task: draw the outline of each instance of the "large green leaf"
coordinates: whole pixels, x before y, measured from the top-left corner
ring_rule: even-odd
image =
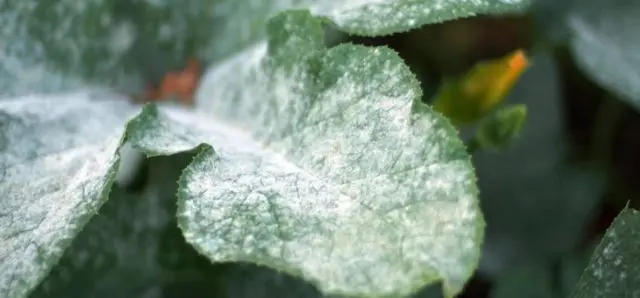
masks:
[[[260,113],[263,130],[252,129],[269,145],[269,150],[239,128],[228,126],[235,121],[222,122],[187,110],[147,108],[131,122],[128,131],[130,141],[150,155],[169,154],[190,149],[202,143],[212,144],[216,149],[206,145],[181,177],[179,215],[186,239],[214,261],[247,261],[265,265],[304,277],[316,283],[323,292],[373,296],[395,296],[412,293],[428,283],[443,279],[447,296],[458,293],[477,264],[483,228],[482,217],[477,207],[475,181],[469,159],[453,128],[445,120],[429,109],[416,103],[421,96],[416,80],[397,55],[390,50],[347,45],[328,50],[298,47],[300,39],[309,39],[306,44],[321,44],[312,38],[321,37],[321,24],[305,12],[295,12],[283,15],[272,23],[272,32],[282,32],[273,39],[272,55],[254,69],[255,80],[244,89],[246,97],[225,98],[242,106],[242,100],[254,100],[265,87],[273,87],[255,106]],[[4,101],[1,110],[26,118],[34,110],[49,105],[65,108],[66,114],[49,109],[26,128],[8,136],[11,144],[34,132],[66,135],[72,138],[98,138],[105,134],[94,135],[96,123],[84,121],[84,117],[105,113],[105,103],[78,98],[64,99]],[[4,296],[15,297],[28,292],[62,253],[62,249],[52,250],[48,248],[67,245],[69,238],[63,238],[63,244],[46,242],[36,231],[6,234],[2,238],[42,251],[27,264],[40,266],[27,273],[34,278],[24,282],[24,272],[15,271],[27,250],[12,249],[6,252],[3,275],[11,285]],[[87,211],[71,208],[84,205],[72,200],[56,203],[56,210],[71,210],[50,220],[60,224],[45,231],[49,235],[71,237],[79,226],[71,215],[86,219],[97,210],[97,205]],[[19,170],[24,161],[13,159],[14,151],[2,152],[9,173],[2,187],[7,192],[30,198],[40,198],[37,194],[24,192],[26,179]],[[68,191],[59,195],[60,201],[75,193],[81,202],[101,201],[108,186],[103,184],[98,194],[83,188],[69,189],[82,181],[64,179],[54,185]],[[5,218],[29,217],[33,208],[16,209],[4,205]],[[106,184],[112,179],[113,161],[103,170],[93,168],[91,172]],[[74,153],[85,143],[60,142],[67,145],[56,149],[59,154]],[[277,63],[280,58],[303,55],[298,66]],[[128,118],[123,116],[115,121],[96,117],[94,121],[116,127]],[[58,159],[56,177],[65,177],[68,165]],[[120,139],[115,135],[107,155],[113,158]],[[122,102],[115,114],[130,115],[131,107]],[[73,166],[88,169],[95,164],[76,159]],[[291,122],[272,115],[277,111],[289,111]],[[36,162],[48,157],[35,154],[28,169],[38,169]],[[296,79],[309,89],[292,89]],[[60,126],[72,132],[63,133],[47,130]],[[19,197],[11,197],[2,204],[23,202]],[[41,208],[51,206],[37,199],[32,205]],[[16,127],[19,120],[3,121],[8,127]],[[293,28],[301,32],[279,31],[275,28]],[[369,63],[358,63],[366,56]],[[52,179],[45,171],[44,180]]]
[[[124,91],[138,91],[149,81],[158,80],[168,69],[180,66],[188,56],[196,55],[212,41],[211,28],[217,28],[212,15],[214,0],[182,1],[169,0],[151,1],[136,0],[132,1],[100,0],[79,2],[71,0],[53,1],[23,0],[4,0],[0,5],[0,37],[1,42],[0,73],[7,79],[12,79],[10,84],[5,82],[5,87],[0,94],[18,94],[36,89],[42,91],[72,89],[82,84],[95,84],[112,86]],[[53,82],[43,82],[50,77],[56,78]]]
[[[528,7],[534,1],[528,0],[486,0],[482,1],[466,0],[326,0],[322,1],[304,0],[290,0],[286,1],[268,0],[256,2],[251,5],[247,5],[246,1],[229,1],[222,1],[213,9],[215,16],[225,20],[219,22],[220,26],[215,29],[216,41],[210,48],[216,59],[227,55],[249,45],[257,40],[265,37],[263,27],[269,18],[279,11],[289,8],[310,8],[313,13],[327,18],[334,26],[343,31],[354,34],[370,36],[377,36],[406,31],[425,25],[485,13],[491,14],[521,11]]]
[[[618,94],[637,108],[640,108],[640,55],[640,36],[636,30],[640,25],[640,1],[618,0],[602,1],[594,0],[587,1],[574,1],[574,6],[567,18],[567,23],[572,33],[570,44],[571,48],[575,55],[578,65],[588,73],[594,80]]]
[[[310,7],[313,11],[330,19],[341,29],[353,33],[368,35],[380,35],[409,30],[426,24],[484,13],[500,13],[525,9],[532,0],[402,0],[326,0],[322,1],[302,0],[267,0],[259,1],[223,0],[192,0],[187,2],[180,0],[142,0],[122,1],[114,0],[74,1],[4,0],[0,5],[0,74],[13,80],[2,82],[0,94],[14,94],[35,89],[47,91],[63,88],[70,89],[87,82],[113,86],[121,90],[139,92],[143,84],[156,80],[169,69],[180,66],[188,56],[199,56],[212,64],[265,37],[264,26],[269,18],[278,12],[293,7]]]
[[[0,219],[0,297],[21,297],[38,284],[60,257],[73,238],[104,203],[117,168],[118,157],[116,153],[121,141],[125,121],[135,110],[125,101],[114,101],[114,96],[96,93],[79,92],[62,96],[50,96],[46,101],[34,96],[0,101]]]
[[[420,93],[414,78],[391,50],[344,46],[328,51],[322,48],[321,26],[306,15],[292,14],[302,23],[295,33],[289,31],[295,20],[281,21],[287,34],[271,35],[270,58],[265,60],[266,43],[262,42],[226,63],[208,78],[220,80],[203,89],[198,106],[211,113],[210,107],[225,108],[214,112],[218,117],[183,126],[192,113],[167,110],[183,116],[164,127],[151,126],[158,123],[141,121],[153,114],[153,107],[138,117],[133,126],[147,123],[152,129],[128,132],[137,136],[138,144],[150,154],[171,154],[249,128],[256,141],[247,140],[260,158],[293,167],[278,170],[304,173],[313,187],[325,187],[325,197],[341,203],[351,215],[329,212],[326,217],[340,220],[351,229],[337,230],[335,236],[350,237],[339,243],[335,258],[355,256],[356,263],[331,258],[325,267],[311,268],[311,261],[257,253],[244,259],[305,276],[326,292],[367,293],[374,295],[408,293],[437,279],[443,279],[448,295],[458,292],[476,265],[483,224],[477,207],[473,171],[453,128],[427,108],[412,105]],[[6,0],[0,4],[1,43],[0,72],[3,96],[69,90],[88,84],[112,85],[127,91],[183,61],[185,55],[200,54],[214,61],[263,37],[263,26],[269,15],[296,4],[274,1],[264,9],[229,1],[131,1],[99,0],[86,3]],[[0,105],[0,156],[1,172],[0,190],[7,195],[0,201],[3,248],[0,252],[0,297],[21,297],[32,290],[59,259],[67,245],[104,203],[118,163],[117,149],[121,142],[124,122],[138,110],[114,94],[59,94],[6,100]],[[492,2],[458,1],[423,3],[405,1],[402,7],[384,1],[326,2],[312,8],[337,24],[364,34],[379,34],[486,11],[524,7],[525,0],[503,5]],[[222,260],[202,243],[205,239],[187,230],[202,228],[189,213],[191,203],[200,201],[188,188],[196,182],[185,174],[182,194],[182,223],[193,244],[215,261]],[[316,230],[316,235],[297,237],[298,254],[315,238],[324,246],[332,237]],[[237,29],[217,31],[216,22],[224,23],[230,19],[243,21]],[[247,65],[234,84],[229,66]],[[305,217],[289,215],[296,220],[324,218],[321,208]],[[354,118],[344,119],[327,113],[342,109]],[[200,177],[220,175],[213,169],[202,169]],[[274,185],[285,194],[293,191],[287,183]],[[196,161],[208,163],[209,146]],[[334,231],[339,223],[322,223],[325,230]],[[314,252],[326,258],[331,255],[320,246]],[[408,12],[415,21],[404,24],[401,17]],[[303,105],[307,116],[290,109],[300,107],[296,101]],[[157,142],[145,147],[141,141],[154,137]],[[219,202],[209,194],[201,199],[210,203]],[[383,14],[396,22],[379,23]],[[235,44],[218,47],[226,37]],[[185,172],[195,176],[196,162]],[[234,148],[233,142],[213,145]],[[367,242],[377,250],[364,251]],[[202,126],[210,130],[198,136]],[[375,138],[368,142],[351,138]],[[376,18],[367,18],[373,8]],[[109,97],[103,100],[88,100],[94,97]],[[275,245],[271,240],[257,245]],[[246,56],[256,60],[241,61]],[[271,149],[259,146],[258,140]],[[314,144],[324,138],[325,144]]]
[[[637,264],[640,260],[640,214],[636,210],[625,208],[617,217],[606,232],[601,242],[597,247],[588,265],[576,286],[571,296],[573,298],[640,297],[640,268]]]
[[[255,262],[300,275],[317,283],[323,291],[350,294],[389,295],[409,294],[428,282],[443,279],[448,296],[458,292],[475,267],[483,229],[482,218],[476,205],[476,191],[472,167],[454,129],[443,119],[429,109],[414,102],[421,95],[415,79],[396,54],[387,49],[372,49],[356,46],[343,46],[327,51],[321,47],[322,33],[320,24],[304,11],[284,15],[272,24],[271,56],[249,72],[243,90],[245,97],[211,97],[215,103],[236,102],[235,107],[249,108],[247,100],[256,101],[252,108],[260,113],[251,127],[260,139],[272,141],[268,150],[228,124],[242,125],[234,120],[227,124],[187,111],[168,109],[164,113],[151,107],[134,119],[128,132],[131,141],[151,155],[170,154],[190,149],[203,142],[216,146],[217,156],[208,145],[182,177],[181,217],[187,239],[215,261],[241,260]],[[37,208],[52,209],[47,197],[38,195],[39,188],[33,188],[35,175],[24,175],[27,170],[33,171],[50,158],[46,153],[52,150],[60,155],[86,153],[69,164],[57,159],[55,172],[39,171],[40,179],[66,191],[52,196],[59,199],[53,210],[66,213],[42,219],[47,237],[43,237],[35,227],[28,232],[4,234],[2,239],[16,243],[3,256],[4,297],[18,297],[28,292],[59,258],[69,241],[103,202],[116,164],[115,150],[120,143],[121,125],[136,110],[124,102],[92,101],[82,97],[4,100],[1,111],[13,117],[2,122],[13,133],[4,137],[13,146],[4,148],[2,158],[6,169],[3,190],[14,195],[2,201],[5,219],[36,217],[31,212]],[[222,253],[241,252],[247,255],[223,257],[211,254],[207,241],[230,241],[232,234],[196,233],[211,222],[220,223],[225,221],[212,213],[203,218],[193,218],[191,203],[216,204],[221,199],[253,209],[265,207],[258,201],[253,204],[242,195],[195,193],[189,190],[199,183],[230,183],[218,168],[206,168],[201,164],[223,159],[229,162],[222,163],[241,179],[226,189],[242,188],[246,178],[250,182],[248,191],[271,192],[274,214],[282,214],[282,224],[304,224],[291,230],[291,253],[277,254],[282,238],[269,238],[238,251],[233,243],[222,247]],[[246,228],[237,230],[245,241],[269,235],[277,222],[267,214],[263,225],[255,225],[261,214],[242,213],[238,216],[229,213],[229,220]],[[82,179],[94,178],[103,187],[85,188],[81,180],[59,179],[79,169],[91,169],[91,175],[83,174]],[[105,137],[112,134],[110,150],[103,154],[96,154]],[[24,148],[38,149],[29,158],[15,159]],[[44,140],[53,135],[56,142],[16,144],[25,140]],[[296,206],[276,199],[280,197],[304,199]],[[99,157],[114,159],[99,165],[83,160]],[[14,208],[26,198],[33,200],[33,208]],[[29,250],[19,248],[31,246],[41,251],[28,260]],[[264,167],[268,176],[257,175],[256,167]],[[352,117],[344,118],[334,113],[340,109]],[[318,146],[312,142],[323,140],[333,146]],[[287,111],[291,114],[284,118],[272,112]],[[299,58],[298,64],[290,63],[284,57]],[[295,79],[304,89],[290,88]],[[230,116],[245,115],[229,109]],[[30,228],[16,223],[16,230]],[[75,201],[68,198],[70,193],[77,196]],[[357,63],[365,58],[370,60],[365,64]],[[274,178],[290,179],[269,182]],[[326,266],[316,267],[321,260]],[[267,183],[264,187],[252,183]]]
[[[199,95],[199,107],[208,114],[252,133],[226,128],[221,124],[206,128],[213,148],[204,150],[184,172],[181,181],[179,215],[186,239],[214,261],[247,261],[262,264],[304,277],[317,285],[323,292],[373,296],[396,296],[407,295],[436,280],[443,280],[446,295],[458,293],[476,266],[483,229],[482,218],[477,206],[475,180],[469,160],[454,128],[437,114],[419,103],[420,95],[418,83],[396,54],[389,49],[342,45],[328,50],[322,47],[322,25],[303,10],[281,15],[269,24],[270,44],[263,43],[212,71]],[[181,132],[197,125],[191,121],[178,125],[176,116],[149,111],[149,119],[140,122],[137,128],[174,129],[179,137],[168,149],[158,148],[148,134],[131,138],[144,149],[162,153],[196,145],[202,138],[189,139]]]

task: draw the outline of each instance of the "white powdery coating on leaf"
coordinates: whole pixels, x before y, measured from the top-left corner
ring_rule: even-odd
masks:
[[[78,230],[78,219],[95,213],[100,205],[102,193],[107,185],[107,175],[116,163],[116,152],[120,142],[129,106],[123,102],[102,104],[98,101],[90,102],[91,93],[81,93],[42,97],[36,96],[0,101],[0,146],[3,141],[8,143],[9,147],[0,147],[0,191],[5,196],[0,203],[0,242],[0,297],[19,297],[37,285],[53,264],[63,253],[62,243],[70,240]],[[123,110],[118,113],[105,113],[108,109]]]
[[[13,3],[18,8],[14,9],[0,9],[0,77],[0,96],[9,97],[19,94],[21,95],[33,92],[45,92],[62,89],[66,87],[75,87],[80,85],[77,80],[71,80],[52,70],[43,64],[43,45],[29,42],[27,36],[28,29],[24,24],[24,17],[30,15],[21,12],[32,10],[35,6],[35,1],[18,1]]]
[[[349,31],[353,30],[367,34],[383,32],[390,33],[399,30],[405,31],[429,23],[446,21],[454,18],[472,16],[493,6],[497,3],[515,7],[522,6],[531,0],[406,0],[402,1],[394,0],[349,0],[343,1],[335,0],[333,1],[322,1],[311,4],[311,10],[315,13],[328,17],[338,26]]]
[[[0,75],[7,77],[0,83],[0,94],[12,96],[33,93],[46,93],[73,90],[87,85],[86,70],[92,67],[91,76],[107,70],[120,63],[125,52],[129,50],[137,38],[135,29],[129,22],[116,19],[111,15],[112,6],[108,0],[91,0],[83,1],[63,0],[48,2],[34,0],[8,1],[0,12]],[[122,73],[111,73],[107,79],[103,75],[98,84],[105,84],[107,80],[112,80],[124,89],[135,88],[141,85],[138,77]]]
[[[389,60],[388,51],[373,48],[366,51],[367,60],[355,58],[340,62],[344,68],[334,84],[318,96],[304,93],[304,83],[309,75],[300,71],[291,74],[275,71],[271,78],[265,78],[259,65],[266,52],[266,44],[260,44],[217,67],[206,76],[196,98],[199,108],[244,129],[265,142],[270,149],[265,149],[238,135],[219,128],[217,140],[210,139],[216,153],[195,163],[185,173],[183,189],[186,194],[183,215],[187,222],[183,227],[187,239],[212,259],[218,261],[241,260],[265,264],[294,273],[300,271],[327,292],[391,294],[408,294],[430,278],[442,277],[450,290],[458,291],[469,276],[478,255],[480,214],[475,204],[474,177],[468,160],[450,160],[449,140],[456,136],[440,127],[430,115],[414,118],[410,117],[413,100],[420,96],[407,82],[406,69],[396,60]],[[339,67],[328,60],[326,67]]]
[[[637,265],[640,258],[639,242],[640,232],[640,213],[632,209],[626,209],[616,218],[607,231],[593,255],[590,262],[576,286],[571,297],[578,298],[589,297],[597,298],[620,297],[640,297],[640,269]]]
[[[263,27],[269,18],[287,9],[309,8],[314,14],[328,17],[344,30],[370,35],[388,34],[417,28],[425,24],[445,21],[475,15],[479,13],[500,13],[512,8],[522,7],[533,0],[321,0],[282,0],[272,1],[255,0],[251,1],[214,1],[209,9],[212,18],[220,21],[215,24],[214,29],[215,38],[212,38],[207,50],[200,52],[212,61],[218,61],[264,38],[265,34]],[[158,2],[158,0],[146,0],[150,2]],[[489,8],[495,8],[492,12]]]
[[[203,55],[211,56],[212,60],[217,61],[221,58],[225,58],[254,43],[265,36],[264,26],[269,18],[284,10],[294,8],[305,7],[316,0],[280,0],[274,1],[252,0],[246,1],[214,1],[211,6],[211,17],[219,21],[214,28],[216,37],[212,39],[207,51],[203,51]]]
[[[232,119],[243,119],[243,121],[234,125],[246,128],[245,126],[256,127],[265,113],[259,113],[255,109],[260,109],[263,105],[256,106],[253,101],[241,100],[236,100],[236,98],[245,98],[250,96],[254,96],[252,88],[241,88],[247,81],[239,80],[225,80],[225,84],[228,88],[220,88],[216,87],[215,80],[230,74],[247,74],[245,79],[255,81],[264,80],[261,74],[255,74],[256,70],[262,60],[266,55],[267,51],[267,42],[260,42],[252,47],[235,55],[221,64],[210,68],[210,71],[205,74],[195,97],[195,102],[196,108],[206,114],[216,115],[221,111],[225,111],[230,114],[223,118]],[[215,100],[209,100],[212,96],[216,98]],[[277,92],[277,89],[269,91],[270,92]],[[267,86],[259,85],[262,89]],[[248,76],[255,75],[254,79]]]

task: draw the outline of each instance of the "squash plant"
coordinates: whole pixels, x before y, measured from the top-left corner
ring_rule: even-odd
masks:
[[[347,43],[327,46],[326,27],[361,36],[385,36],[431,24],[481,14],[520,13],[534,8],[528,0],[460,0],[236,1],[226,0],[70,1],[2,0],[0,9],[0,297],[170,297],[167,284],[202,282],[189,288],[199,297],[405,297],[430,294],[423,289],[434,284],[445,298],[459,294],[478,267],[486,222],[479,207],[477,179],[466,145],[449,119],[422,102],[422,91],[418,79],[396,52],[386,47],[370,47]],[[626,209],[614,223],[571,297],[616,297],[637,295],[640,275],[635,268],[638,215]],[[570,42],[585,65],[607,86],[638,100],[635,77],[626,72],[635,65],[610,63],[596,47],[615,30],[617,10],[628,19],[640,6],[631,3],[626,13],[611,0],[611,14],[567,14],[568,27],[576,32]],[[159,82],[162,70],[178,66],[190,56],[204,60],[203,76],[190,107],[165,102],[144,104],[133,101],[149,78]],[[223,267],[234,262],[255,270],[269,270],[277,276],[266,282],[279,288],[277,295],[266,286],[249,294],[242,289],[262,282],[253,279],[230,290],[230,281],[247,279],[247,273]],[[139,152],[159,163],[148,166],[150,186],[143,191],[128,191],[126,176],[139,171]],[[631,54],[623,38],[606,47]],[[227,289],[209,293],[207,287]],[[601,69],[621,77],[602,75]],[[183,288],[176,297],[189,294]]]

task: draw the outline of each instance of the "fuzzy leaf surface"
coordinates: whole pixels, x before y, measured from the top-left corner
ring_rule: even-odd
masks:
[[[113,95],[90,92],[78,92],[73,94],[22,97],[0,101],[0,210],[0,296],[10,298],[23,296],[39,283],[59,259],[74,237],[105,202],[117,169],[118,157],[116,153],[121,142],[125,121],[137,111],[124,100],[115,100]]]
[[[442,280],[447,297],[458,293],[477,265],[484,224],[477,202],[477,191],[472,166],[455,129],[443,118],[429,108],[418,103],[420,92],[417,80],[397,55],[390,49],[343,45],[328,49],[323,46],[321,23],[306,11],[293,11],[277,15],[268,26],[269,43],[262,43],[210,71],[198,95],[197,107],[204,116],[190,118],[176,111],[168,112],[148,107],[144,121],[133,121],[131,141],[152,154],[164,154],[208,143],[181,176],[179,195],[179,223],[187,240],[214,262],[243,261],[265,265],[310,280],[325,293],[377,297],[410,295],[425,285]],[[175,135],[161,147],[156,136]]]

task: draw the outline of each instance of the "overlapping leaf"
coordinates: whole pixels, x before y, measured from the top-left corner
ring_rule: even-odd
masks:
[[[482,220],[477,207],[472,169],[453,128],[428,109],[412,105],[420,93],[414,78],[396,55],[387,49],[342,46],[328,51],[322,47],[320,24],[302,12],[283,16],[271,26],[271,45],[262,42],[224,63],[208,77],[224,84],[205,83],[197,105],[210,115],[196,118],[188,111],[149,109],[137,117],[129,133],[137,144],[151,154],[172,154],[206,142],[202,153],[182,176],[181,221],[188,240],[213,260],[248,260],[300,275],[316,283],[323,291],[376,296],[407,294],[436,279],[442,279],[449,296],[459,291],[475,266],[482,233]],[[0,71],[4,96],[34,92],[69,91],[85,84],[102,84],[128,90],[178,63],[187,55],[202,54],[213,62],[264,36],[263,26],[269,15],[304,2],[267,2],[265,10],[229,1],[133,1],[127,4],[106,0],[84,3],[9,0],[2,3]],[[23,297],[47,274],[71,240],[103,203],[116,169],[123,125],[137,110],[116,95],[99,101],[87,100],[95,95],[85,93],[41,96],[4,101],[0,106],[2,182],[2,237],[0,293],[4,297]],[[311,8],[344,29],[372,36],[480,12],[521,7],[525,0],[503,5],[492,1],[442,1],[433,3],[374,1],[323,2]],[[230,203],[239,204],[239,198],[256,198],[255,204],[248,204],[253,211],[270,206],[266,213],[231,215],[226,219],[199,216],[198,205],[215,206],[229,193],[210,194],[194,191],[199,182],[209,184],[234,182],[270,190],[248,196],[243,187]],[[262,223],[238,234],[209,233],[207,223],[226,223],[215,228],[219,231],[230,228],[229,223],[247,224]],[[275,238],[268,233],[280,222],[295,227]],[[234,30],[215,31],[214,22],[239,21]],[[238,255],[229,253],[241,239],[249,243]],[[235,173],[250,180],[228,181],[226,175]],[[229,244],[218,249],[210,245],[216,241]],[[202,168],[213,161],[217,168]],[[383,14],[391,21],[379,23]],[[168,63],[155,69],[158,60]],[[268,170],[258,176],[255,170]],[[220,172],[227,165],[233,170]]]
[[[114,96],[95,93],[81,92],[62,96],[52,96],[44,100],[38,97],[24,97],[0,102],[0,210],[0,296],[12,298],[22,296],[36,286],[60,257],[73,238],[104,203],[117,168],[118,158],[116,153],[122,139],[123,125],[134,110],[127,102],[114,100]]]
[[[213,71],[207,79],[227,88],[202,88],[198,106],[208,114],[247,130],[250,134],[219,126],[216,138],[205,142],[213,145],[213,149],[204,151],[182,175],[179,214],[186,239],[214,261],[248,261],[267,265],[311,280],[325,292],[367,296],[406,295],[435,280],[443,279],[448,296],[457,293],[475,268],[483,225],[476,201],[475,179],[466,153],[453,128],[437,114],[415,102],[420,98],[418,83],[395,53],[387,49],[371,49],[359,46],[343,45],[328,50],[323,48],[321,24],[303,11],[281,15],[269,25],[270,43],[260,45]],[[158,113],[153,118],[157,127],[178,127],[171,116]],[[196,124],[185,122],[179,132]],[[190,147],[175,140],[173,146]],[[141,135],[140,142],[154,144]],[[249,137],[263,141],[264,148]],[[228,83],[231,75],[237,86]]]
[[[133,1],[99,0],[80,2],[72,0],[50,1],[26,0],[5,0],[0,5],[0,73],[6,79],[0,83],[0,94],[17,94],[35,89],[46,92],[58,89],[70,90],[83,84],[109,85],[123,91],[139,91],[147,82],[158,80],[166,70],[178,67],[190,56],[196,56],[213,63],[230,56],[265,37],[264,26],[269,18],[284,9],[308,7],[318,14],[326,17],[341,29],[347,32],[368,35],[380,35],[409,30],[426,24],[484,13],[500,13],[522,10],[530,4],[531,0],[327,0],[322,1],[292,0],[239,1],[233,0],[139,0]]]

